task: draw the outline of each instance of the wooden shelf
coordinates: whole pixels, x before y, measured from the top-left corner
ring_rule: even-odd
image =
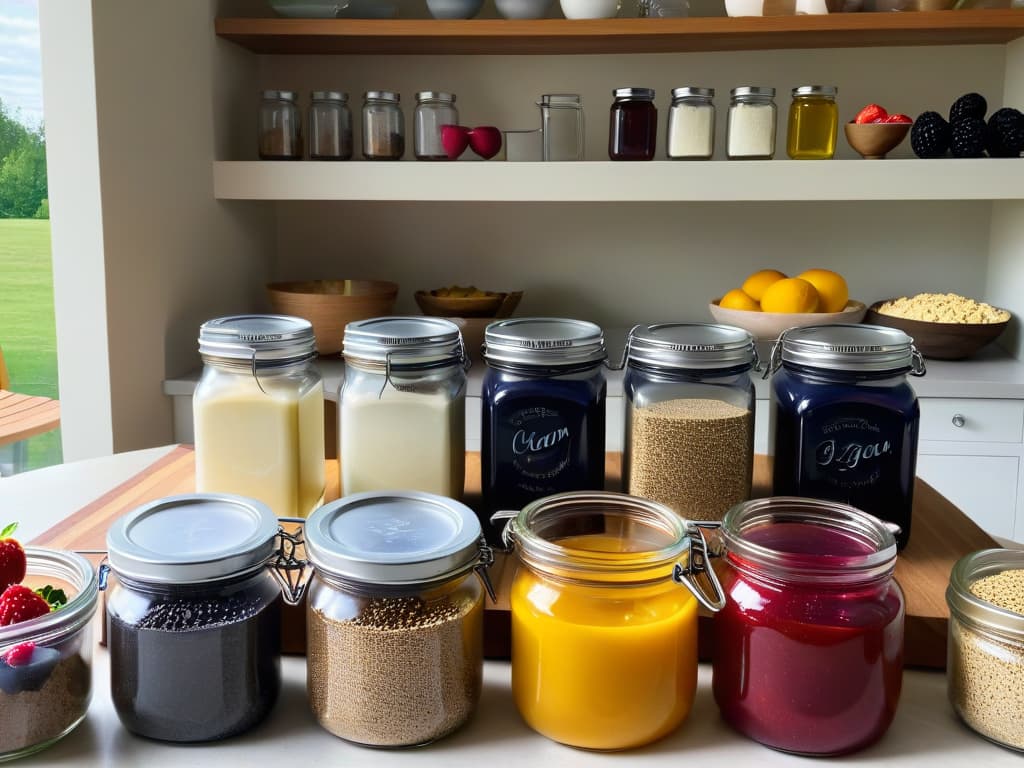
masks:
[[[566,20],[402,20],[227,18],[216,19],[216,34],[257,53],[270,54],[563,54],[642,53],[850,47],[982,44],[1003,44],[1024,36],[1024,12],[1011,10],[976,10],[893,13],[872,13],[726,18]]]

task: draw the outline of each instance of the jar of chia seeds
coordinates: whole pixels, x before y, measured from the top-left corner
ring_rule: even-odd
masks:
[[[670,323],[635,327],[626,341],[624,386],[626,409],[623,472],[624,489],[630,494],[661,502],[687,519],[719,520],[730,507],[750,497],[753,469],[753,446],[755,395],[749,371],[758,364],[753,336],[741,329],[723,325]]]
[[[137,508],[114,523],[107,536],[109,564],[102,572],[101,589],[108,569],[116,578],[107,590],[107,639],[110,656],[111,698],[123,726],[139,736],[170,742],[203,742],[223,739],[244,732],[258,724],[272,708],[280,688],[280,618],[282,574],[269,563],[281,564],[284,535],[272,511],[260,501],[222,494],[196,494],[168,497]]]
[[[829,325],[787,329],[773,346],[769,371],[772,375],[770,390],[770,443],[774,453],[774,494],[841,501],[899,526],[896,542],[903,549],[910,537],[920,412],[916,395],[906,376],[923,376],[925,365],[911,338],[898,329],[867,325]]]
[[[421,492],[360,493],[328,504],[311,515],[305,526],[306,552],[314,573],[308,587],[307,632],[307,679],[311,708],[319,723],[329,732],[351,742],[378,747],[417,746],[438,740],[462,726],[476,709],[482,685],[483,623],[483,586],[494,596],[485,572],[493,556],[482,540],[478,519],[470,509],[452,499]]]
[[[607,358],[602,329],[591,322],[557,318],[523,318],[497,321],[487,326],[483,353],[488,369],[484,377],[482,396],[482,437],[481,456],[483,505],[488,514],[500,510],[519,509],[541,497],[570,490],[602,490],[604,486],[606,382],[603,369]],[[497,542],[501,531],[488,521],[483,524],[489,542]]]
[[[1020,715],[1024,710],[1024,550],[991,549],[972,553],[958,561],[952,571],[946,597],[950,611],[947,672],[948,694],[954,710],[966,724],[985,738],[1009,748],[1024,751],[1024,721]]]

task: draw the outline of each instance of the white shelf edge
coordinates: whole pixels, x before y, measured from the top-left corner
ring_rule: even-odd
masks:
[[[217,199],[290,201],[307,200],[473,202],[634,202],[1019,200],[1024,199],[1024,159],[984,159],[970,160],[892,160],[774,161],[511,163],[501,161],[437,163],[407,161],[394,163],[355,161],[335,163],[324,162],[214,161],[214,194]]]

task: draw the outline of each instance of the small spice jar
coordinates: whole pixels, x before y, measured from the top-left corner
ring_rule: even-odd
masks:
[[[414,152],[417,160],[448,160],[449,158],[441,140],[441,125],[458,125],[459,117],[455,104],[456,98],[455,94],[431,91],[421,91],[416,94],[417,104],[414,115]]]
[[[775,88],[743,86],[732,89],[728,123],[727,153],[730,159],[770,159],[774,156],[775,148],[777,111],[774,100]]]
[[[688,566],[707,561],[702,533],[665,506],[645,499],[610,492],[578,492],[553,495],[528,505],[509,521],[503,535],[508,545],[515,548],[519,563],[511,589],[512,690],[519,712],[530,727],[553,740],[576,747],[597,750],[619,750],[646,745],[671,733],[687,718],[693,702],[697,679],[697,598],[713,612],[722,602],[713,571],[707,570],[716,594],[709,599],[692,583]]]
[[[265,160],[301,160],[303,156],[301,118],[297,104],[297,95],[295,91],[281,90],[267,90],[262,92],[262,98],[258,112],[258,138],[259,158]]]
[[[362,144],[364,158],[368,160],[399,160],[403,157],[405,149],[404,126],[404,116],[400,106],[400,94],[389,91],[369,91],[364,94],[364,104],[362,110],[363,125]]]
[[[773,347],[770,368],[770,438],[774,454],[773,487],[776,494],[843,501],[900,527],[896,538],[899,548],[905,547],[910,538],[920,412],[916,395],[906,375],[924,376],[924,363],[908,335],[896,329],[867,325],[831,325],[789,329],[781,335]]]
[[[623,472],[624,488],[628,493],[662,503],[687,519],[720,520],[730,507],[750,497],[752,479],[755,395],[749,371],[758,363],[753,337],[742,329],[722,325],[671,323],[634,328],[627,340],[624,385],[626,408]]]
[[[695,87],[682,87],[673,89],[671,107],[669,112],[666,136],[666,151],[669,159],[710,159],[714,152],[715,111],[713,100],[715,89]]]
[[[545,94],[537,104],[541,112],[542,161],[580,161],[584,159],[584,116],[581,97],[576,94]]]
[[[339,448],[342,494],[398,488],[419,490],[459,499],[464,491],[465,457],[465,407],[467,356],[459,327],[446,319],[427,317],[386,317],[348,323],[345,329],[343,344],[346,374],[339,390]]]
[[[835,153],[838,128],[838,109],[836,103],[837,88],[830,86],[811,85],[793,88],[788,120],[787,153],[791,159],[831,159]]]
[[[966,724],[984,737],[1009,748],[1024,751],[1024,722],[1021,717],[1024,707],[1024,551],[993,549],[973,553],[961,559],[953,568],[946,597],[950,612],[947,674],[949,698],[955,711]]]
[[[743,502],[726,513],[720,532],[727,568],[720,570],[727,604],[714,618],[713,692],[724,719],[741,733],[772,748],[807,755],[833,755],[855,751],[876,742],[892,723],[901,691],[905,605],[902,593],[893,576],[897,554],[894,536],[883,522],[848,505],[812,499],[774,497]]]
[[[383,494],[358,494],[324,506],[309,518],[305,528],[306,553],[316,572],[310,580],[307,616],[308,652],[307,675],[311,709],[323,728],[345,740],[376,747],[400,747],[426,744],[447,735],[465,723],[476,708],[482,685],[483,647],[483,583],[494,598],[485,572],[493,557],[483,541],[474,511],[446,497],[408,491],[394,491]]]
[[[483,355],[487,365],[482,392],[482,437],[481,454],[483,506],[489,512],[519,508],[538,498],[563,491],[604,489],[606,383],[603,368],[607,357],[602,329],[591,322],[557,318],[519,318],[496,321],[486,328]],[[500,531],[485,519],[483,526],[489,541],[497,542]]]
[[[36,618],[0,627],[0,760],[11,760],[37,752],[59,741],[85,719],[92,692],[92,623],[97,603],[97,576],[89,562],[75,553],[30,546],[25,546],[26,582],[34,587],[48,584],[64,590],[67,601],[50,612]]]
[[[309,112],[309,152],[311,160],[351,160],[353,149],[353,134],[351,113],[348,104],[348,94],[337,91],[313,91],[311,95],[311,104]]]
[[[635,161],[646,161],[654,158],[657,134],[657,110],[654,103],[655,93],[654,89],[644,88],[618,88],[613,91],[614,100],[610,112],[609,147],[609,156],[612,160]]]
[[[109,570],[116,578],[107,591],[107,642],[110,654],[111,696],[120,720],[128,730],[140,736],[169,742],[198,742],[219,740],[244,732],[263,720],[275,703],[280,689],[280,619],[281,589],[267,563],[280,551],[278,521],[269,508],[256,500],[223,494],[192,494],[165,498],[142,506],[116,521],[107,534]]]

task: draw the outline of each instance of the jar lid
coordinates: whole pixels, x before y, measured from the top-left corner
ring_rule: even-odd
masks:
[[[276,99],[290,101],[297,101],[297,92],[290,90],[264,90],[261,95],[263,99],[272,100]]]
[[[587,321],[558,318],[517,318],[497,321],[488,325],[485,331],[484,358],[487,363],[550,367],[565,367],[600,363],[607,358],[602,329],[597,325]]]
[[[311,96],[312,100],[319,101],[334,101],[347,102],[349,97],[346,92],[336,91],[321,91],[312,91]]]
[[[775,346],[781,350],[781,361],[818,369],[871,372],[916,370],[919,363],[919,354],[913,345],[913,339],[902,331],[894,328],[870,325],[837,324],[788,329],[781,334]]]
[[[283,315],[254,315],[229,316],[209,320],[201,325],[199,333],[199,350],[203,360],[224,360],[252,362],[255,366],[270,366],[290,364],[312,358],[316,355],[316,343],[311,322],[300,318]]]
[[[614,98],[619,99],[631,99],[648,100],[653,101],[655,98],[655,90],[650,88],[636,87],[626,87],[613,89]]]
[[[365,100],[372,100],[389,101],[397,103],[400,102],[400,94],[396,92],[381,90],[374,90],[365,92],[364,97]]]
[[[677,87],[672,90],[672,98],[676,99],[688,97],[714,98],[715,94],[715,89],[709,88],[689,86]]]
[[[541,96],[541,100],[537,103],[541,106],[556,107],[579,107],[582,103],[582,99],[580,95],[576,94],[546,94]]]
[[[311,564],[326,574],[363,583],[390,585],[412,584],[437,581],[453,577],[481,563],[482,552],[481,527],[476,514],[466,506],[449,498],[419,491],[360,492],[324,505],[308,516],[304,530],[306,553]]]
[[[256,500],[229,494],[198,493],[167,497],[141,506],[116,521],[107,533],[107,549],[111,567],[120,575],[147,583],[170,584],[192,584],[210,582],[238,575],[264,565],[275,550],[275,537],[278,531],[278,521],[268,506]]]
[[[811,85],[801,86],[792,89],[792,96],[818,95],[836,97],[839,88],[833,86]]]
[[[699,369],[706,370],[753,366],[756,360],[755,339],[746,331],[735,327],[724,325],[693,323],[666,323],[635,328],[627,341],[627,361],[657,368],[670,369]]]
[[[456,99],[456,95],[452,93],[429,91],[416,92],[416,98],[418,102],[432,100],[455,103]]]
[[[1021,587],[1024,582],[1024,550],[989,549],[972,553],[960,559],[953,567],[946,595],[947,604],[954,615],[977,626],[1019,639],[1024,638],[1024,615],[1021,611],[1022,599]],[[1017,577],[1002,587],[993,584],[980,596],[972,589],[977,582],[1010,571],[1019,571]],[[1005,594],[1009,602],[1000,606],[999,594]],[[1015,606],[1020,610],[1011,610],[1006,604]]]
[[[458,326],[449,320],[431,317],[398,317],[375,318],[347,323],[343,338],[343,355],[346,360],[385,365],[390,361],[391,366],[419,365],[456,360],[463,360],[465,355],[461,334]]]
[[[732,89],[730,93],[734,97],[752,97],[773,98],[776,92],[774,87],[741,86]]]

